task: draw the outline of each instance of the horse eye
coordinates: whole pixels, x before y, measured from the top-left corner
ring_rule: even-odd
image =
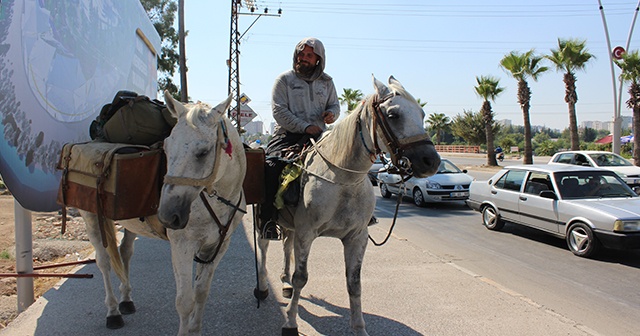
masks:
[[[201,159],[207,156],[209,152],[209,150],[208,149],[204,149],[199,151],[195,154],[196,159]]]
[[[395,119],[399,118],[399,114],[395,112],[389,112],[387,115],[388,119]]]

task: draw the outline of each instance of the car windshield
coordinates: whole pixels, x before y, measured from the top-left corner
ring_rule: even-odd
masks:
[[[631,163],[622,157],[613,153],[594,153],[589,155],[594,162],[599,166],[603,167],[628,166],[633,166]]]
[[[442,159],[438,169],[438,174],[440,174],[461,173],[462,171],[450,161],[445,159]]]
[[[613,172],[586,171],[588,172],[571,172],[555,173],[555,180],[563,199],[578,199],[601,198],[616,198],[637,197],[636,193],[623,181]]]

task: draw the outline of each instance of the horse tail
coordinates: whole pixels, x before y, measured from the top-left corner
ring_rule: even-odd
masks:
[[[110,257],[110,263],[114,271],[118,277],[122,281],[120,282],[125,282],[127,277],[121,255],[118,248],[118,242],[116,236],[116,232],[115,225],[109,225],[112,229],[105,229],[105,238],[107,241],[107,252]]]

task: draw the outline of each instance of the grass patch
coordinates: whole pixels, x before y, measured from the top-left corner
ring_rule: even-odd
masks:
[[[0,252],[0,259],[11,259],[11,255],[10,254],[7,250],[4,250]]]

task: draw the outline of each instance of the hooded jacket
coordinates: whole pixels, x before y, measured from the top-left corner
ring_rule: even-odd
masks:
[[[298,53],[307,45],[312,47],[319,60],[316,68],[311,78],[303,79],[292,69],[281,74],[277,77],[272,90],[272,113],[277,124],[274,134],[281,134],[287,132],[303,134],[308,126],[314,125],[318,126],[324,130],[326,127],[321,114],[326,111],[333,113],[335,120],[339,118],[340,108],[338,98],[332,77],[324,72],[326,60],[324,46],[317,38],[305,38],[296,45],[293,56],[294,69]]]

